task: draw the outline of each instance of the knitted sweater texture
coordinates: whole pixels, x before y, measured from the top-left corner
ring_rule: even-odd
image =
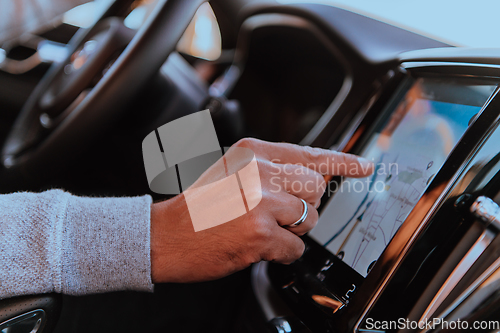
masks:
[[[77,197],[60,190],[52,190],[41,193],[19,193],[0,195],[0,299],[19,295],[55,292],[73,295],[80,295],[121,290],[152,291],[150,259],[150,219],[151,197],[97,198]]]

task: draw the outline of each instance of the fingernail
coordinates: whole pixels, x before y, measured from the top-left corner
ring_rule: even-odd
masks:
[[[365,172],[371,169],[373,165],[373,162],[367,159],[362,157],[358,157],[358,162],[360,165],[363,171],[365,171]]]

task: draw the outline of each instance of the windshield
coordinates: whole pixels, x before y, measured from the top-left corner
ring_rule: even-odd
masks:
[[[482,47],[500,47],[500,40],[498,36],[498,13],[500,9],[500,0],[477,0],[471,1],[441,0],[424,0],[412,1],[390,0],[315,0],[311,1],[303,0],[277,0],[281,3],[321,3],[335,6],[355,12],[444,42],[457,46]]]

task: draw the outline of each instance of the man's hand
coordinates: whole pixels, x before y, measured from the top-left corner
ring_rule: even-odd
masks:
[[[262,198],[259,204],[247,213],[231,221],[208,229],[195,232],[190,217],[187,205],[183,194],[166,201],[153,204],[151,222],[151,262],[153,283],[170,282],[193,282],[211,280],[223,277],[263,260],[289,264],[300,258],[304,250],[304,242],[298,237],[309,231],[316,225],[318,218],[317,208],[326,186],[323,175],[338,175],[352,177],[365,177],[373,173],[374,166],[370,161],[356,156],[327,150],[282,143],[271,143],[254,139],[242,139],[232,147],[245,147],[253,151],[256,156],[261,184]],[[308,215],[306,221],[294,228],[288,226],[302,217],[303,205],[301,198],[308,203]],[[214,175],[210,167],[199,179],[204,182]]]

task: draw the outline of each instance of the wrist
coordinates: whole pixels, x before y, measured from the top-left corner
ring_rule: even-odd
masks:
[[[176,262],[179,253],[182,252],[178,238],[185,234],[183,231],[189,226],[190,219],[186,204],[182,194],[171,199],[164,201],[152,204],[151,211],[151,272],[151,276],[153,283],[175,282],[176,265],[180,264]]]

